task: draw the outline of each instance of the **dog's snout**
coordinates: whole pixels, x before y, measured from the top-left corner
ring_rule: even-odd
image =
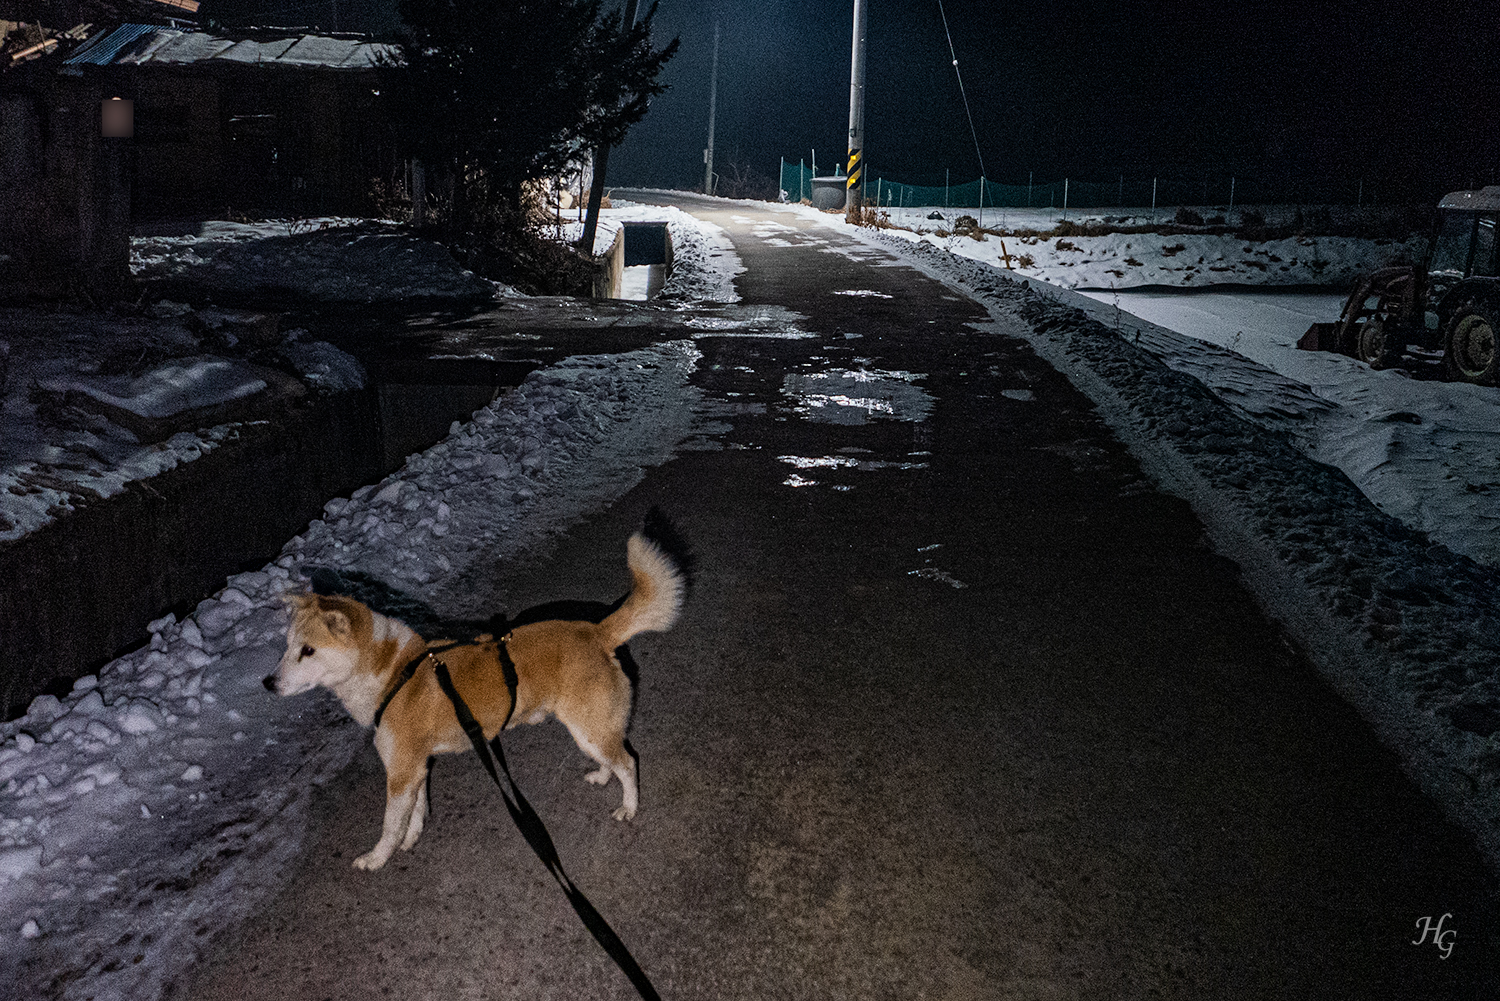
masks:
[[[263,680],[263,684],[266,690],[275,693],[277,680],[275,674],[267,675]]]

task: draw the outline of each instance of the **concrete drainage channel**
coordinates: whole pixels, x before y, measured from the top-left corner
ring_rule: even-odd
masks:
[[[76,679],[147,639],[146,624],[169,611],[187,613],[237,571],[259,568],[276,557],[284,543],[320,515],[325,503],[400,468],[406,456],[442,440],[454,420],[465,420],[540,362],[412,358],[371,363],[371,387],[279,403],[269,412],[239,426],[237,436],[195,460],[129,485],[123,493],[83,504],[39,530],[0,548],[0,710],[7,720],[21,715],[37,694],[64,694]]]

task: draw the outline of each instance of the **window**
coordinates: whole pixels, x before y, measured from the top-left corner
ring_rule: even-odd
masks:
[[[1454,272],[1462,274],[1467,271],[1476,216],[1470,213],[1453,211],[1444,214],[1440,230],[1436,239],[1429,269],[1433,272]]]
[[[1479,218],[1472,268],[1472,273],[1476,275],[1493,276],[1497,274],[1496,247],[1496,219],[1493,215]]]

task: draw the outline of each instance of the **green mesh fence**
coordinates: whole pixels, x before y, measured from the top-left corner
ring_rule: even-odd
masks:
[[[1202,179],[1157,177],[1095,182],[1070,179],[1022,184],[1007,184],[986,180],[982,186],[982,207],[1013,208],[1093,208],[1171,206],[1220,207],[1254,205],[1376,204],[1379,192],[1357,180],[1321,180],[1271,179],[1238,176]],[[863,191],[866,202],[887,207],[981,207],[981,180],[943,185],[913,185],[890,180],[867,168]],[[781,161],[780,187],[792,203],[812,198],[812,171],[803,163]]]

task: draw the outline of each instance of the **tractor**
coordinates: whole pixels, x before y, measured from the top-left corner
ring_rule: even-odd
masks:
[[[1444,378],[1489,386],[1500,385],[1500,345],[1496,345],[1500,321],[1500,257],[1496,229],[1500,213],[1500,186],[1487,186],[1478,191],[1456,191],[1445,196],[1438,204],[1436,232],[1426,264],[1393,266],[1378,270],[1358,280],[1336,322],[1313,324],[1298,342],[1299,349],[1336,351],[1356,358],[1378,369],[1396,366],[1410,345],[1441,351]]]

